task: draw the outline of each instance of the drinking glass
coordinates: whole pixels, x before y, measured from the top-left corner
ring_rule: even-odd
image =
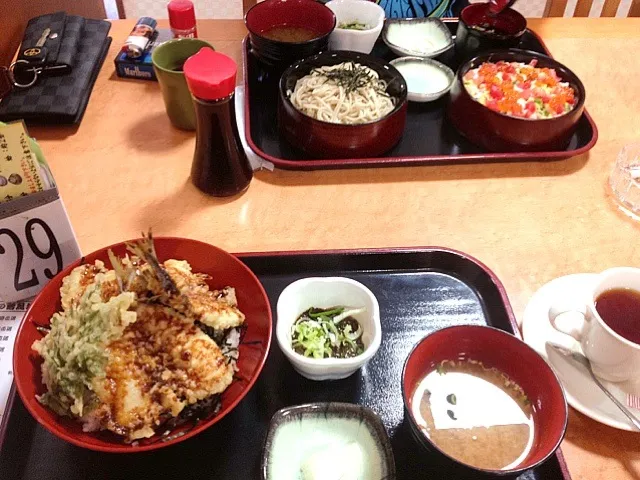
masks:
[[[640,220],[640,143],[636,143],[624,147],[619,153],[611,173],[609,181],[614,198],[617,202],[621,210],[636,220]]]

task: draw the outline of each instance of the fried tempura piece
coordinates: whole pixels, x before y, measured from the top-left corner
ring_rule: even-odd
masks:
[[[106,302],[112,297],[118,295],[121,291],[118,285],[114,270],[107,270],[102,262],[98,260],[93,265],[87,264],[79,266],[72,270],[70,274],[63,279],[61,290],[60,288],[62,306],[64,311],[69,311],[72,306],[76,305],[81,297],[89,286],[95,283],[100,285],[102,299]]]
[[[237,307],[235,291],[232,287],[211,291],[206,282],[206,275],[192,273],[190,264],[186,261],[168,260],[164,262],[164,268],[175,283],[181,294],[188,298],[195,318],[205,325],[217,330],[224,330],[239,326],[245,321],[245,316]]]
[[[233,369],[215,342],[191,321],[169,308],[153,304],[140,304],[137,308],[138,321],[127,328],[121,338],[112,342],[108,347],[110,353],[105,378],[97,381],[95,391],[103,404],[91,414],[94,423],[99,423],[101,427],[126,436],[128,441],[153,436],[155,427],[167,416],[175,417],[188,405],[224,391],[232,381]]]

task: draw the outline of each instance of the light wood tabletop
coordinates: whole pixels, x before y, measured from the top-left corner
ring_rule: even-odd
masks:
[[[78,128],[62,127],[30,128],[30,132],[39,140],[53,171],[83,252],[136,236],[151,226],[155,234],[192,237],[234,252],[408,246],[447,246],[475,256],[495,271],[506,287],[517,317],[521,317],[528,300],[538,288],[555,277],[576,272],[597,272],[613,266],[640,264],[640,226],[618,212],[607,192],[608,175],[617,154],[625,144],[640,141],[640,96],[638,92],[640,66],[635,55],[640,49],[640,19],[531,19],[530,27],[543,37],[554,56],[574,70],[582,78],[587,90],[586,106],[599,127],[600,139],[591,153],[562,161],[299,172],[277,170],[258,172],[245,195],[223,200],[205,197],[188,181],[195,136],[170,127],[157,83],[138,80],[125,80],[115,77],[113,59],[132,26],[132,20],[114,21],[111,32],[113,43],[92,94],[85,117]],[[603,426],[571,409],[569,426],[563,448],[573,479],[616,480],[640,478],[640,436]],[[246,33],[242,21],[200,21],[199,35],[241,63],[241,41]]]

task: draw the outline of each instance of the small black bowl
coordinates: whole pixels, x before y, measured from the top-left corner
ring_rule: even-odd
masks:
[[[328,49],[329,37],[336,25],[336,17],[332,10],[321,3],[313,0],[266,0],[255,5],[247,13],[245,17],[245,24],[248,30],[252,54],[257,57],[260,62],[267,66],[284,69],[296,61]],[[304,42],[284,42],[270,39],[264,36],[264,33],[277,26],[297,27],[309,29],[315,33],[316,37]]]

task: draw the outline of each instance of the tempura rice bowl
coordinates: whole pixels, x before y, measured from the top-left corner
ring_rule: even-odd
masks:
[[[38,422],[56,436],[75,445],[93,450],[116,453],[130,453],[157,449],[183,441],[201,432],[216,423],[232,410],[249,391],[257,379],[263,367],[270,346],[272,325],[270,305],[265,292],[258,279],[240,260],[218,248],[195,240],[167,237],[154,239],[159,260],[175,258],[188,261],[195,271],[205,273],[213,277],[208,282],[211,288],[221,287],[222,283],[235,286],[238,300],[246,316],[247,329],[240,347],[240,356],[237,366],[236,378],[222,395],[220,410],[197,422],[182,424],[165,435],[161,431],[151,438],[132,444],[125,443],[122,438],[110,432],[85,432],[81,423],[71,418],[60,416],[37,400],[35,395],[43,395],[46,387],[42,382],[41,369],[42,359],[32,348],[33,342],[43,336],[36,326],[46,326],[54,313],[60,310],[60,289],[63,280],[76,267],[84,263],[93,264],[97,259],[109,264],[108,249],[112,250],[115,255],[124,256],[126,249],[124,242],[98,250],[71,264],[50,281],[35,299],[26,315],[17,335],[14,351],[13,364],[17,391],[27,409]]]

